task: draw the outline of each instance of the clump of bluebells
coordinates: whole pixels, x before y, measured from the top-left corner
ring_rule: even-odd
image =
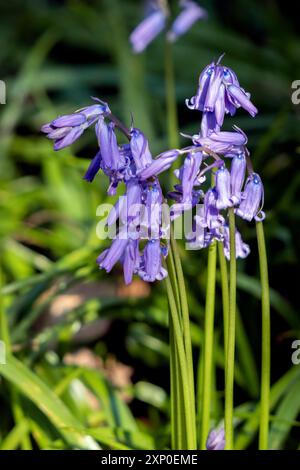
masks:
[[[199,85],[195,96],[186,101],[187,106],[202,113],[199,133],[189,137],[192,144],[181,149],[168,150],[153,158],[147,138],[140,129],[134,127],[128,128],[115,117],[106,103],[95,98],[95,104],[81,109],[72,114],[59,117],[50,123],[43,126],[42,130],[54,143],[54,149],[59,150],[70,145],[78,139],[88,127],[94,126],[98,147],[97,153],[91,161],[84,178],[91,183],[100,170],[108,177],[108,195],[115,195],[120,182],[125,186],[125,196],[119,198],[107,219],[108,226],[118,223],[118,231],[110,247],[102,252],[97,260],[99,267],[109,272],[119,260],[123,265],[125,283],[131,283],[134,273],[147,282],[164,279],[168,274],[162,263],[168,253],[169,219],[164,216],[165,201],[158,175],[169,169],[175,160],[183,158],[182,166],[174,172],[179,182],[166,196],[173,202],[170,208],[171,221],[188,210],[195,209],[192,229],[187,238],[188,249],[199,249],[208,247],[213,240],[223,242],[225,257],[230,258],[230,245],[227,209],[233,207],[237,216],[247,221],[263,220],[263,184],[258,174],[253,171],[247,144],[247,137],[242,130],[234,126],[231,132],[221,130],[226,113],[234,116],[237,108],[243,107],[253,118],[258,111],[250,100],[250,95],[240,86],[236,74],[229,68],[221,65],[221,59],[206,66],[199,78]],[[241,234],[236,230],[236,257],[245,258],[249,253],[249,246],[243,242]],[[118,143],[116,129],[120,130],[127,139],[127,143]],[[205,182],[211,172],[214,183],[205,190]]]

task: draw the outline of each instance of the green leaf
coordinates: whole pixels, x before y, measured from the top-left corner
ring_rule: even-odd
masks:
[[[76,420],[64,404],[52,391],[45,383],[24,365],[14,357],[9,354],[6,359],[6,364],[0,365],[0,372],[6,380],[12,383],[44,413],[64,438],[72,447],[84,449],[94,449],[98,447],[94,440],[83,432],[81,423]],[[77,429],[79,431],[66,431],[66,427]]]

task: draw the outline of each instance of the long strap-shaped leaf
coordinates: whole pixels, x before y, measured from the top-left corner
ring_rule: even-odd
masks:
[[[82,449],[100,449],[95,440],[84,432],[73,431],[73,429],[79,430],[82,429],[81,423],[74,417],[66,406],[43,381],[18,360],[9,353],[6,359],[6,364],[0,365],[0,372],[2,376],[17,387],[21,393],[31,400],[48,418],[53,424],[70,446]]]

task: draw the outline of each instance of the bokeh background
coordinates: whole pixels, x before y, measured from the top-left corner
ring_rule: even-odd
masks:
[[[133,113],[135,123],[148,137],[154,155],[168,148],[164,80],[165,42],[163,34],[141,56],[133,56],[128,43],[129,33],[143,17],[142,1],[101,0],[81,1],[12,0],[0,6],[0,77],[7,85],[7,103],[0,106],[0,226],[2,281],[1,334],[13,356],[1,370],[0,387],[0,448],[23,448],[163,448],[169,446],[169,392],[167,303],[163,284],[150,286],[137,279],[129,288],[123,285],[121,269],[115,268],[111,275],[98,271],[94,260],[107,244],[96,237],[96,207],[107,200],[105,177],[100,175],[92,185],[82,180],[82,176],[96,150],[92,130],[73,146],[58,153],[53,152],[50,142],[39,133],[40,126],[60,114],[66,114],[91,103],[90,95],[109,101],[111,109],[129,125]],[[265,184],[266,237],[269,259],[272,313],[272,407],[270,446],[275,449],[297,449],[300,444],[300,366],[291,364],[292,342],[300,337],[299,289],[300,216],[299,127],[300,106],[291,103],[292,82],[300,78],[299,12],[295,2],[268,0],[202,1],[209,14],[209,20],[197,23],[173,48],[180,131],[187,133],[198,132],[199,115],[185,107],[184,100],[195,94],[199,71],[225,51],[223,62],[235,70],[243,87],[250,92],[260,112],[254,120],[242,111],[227,120],[228,129],[235,123],[247,132],[254,165]],[[252,251],[248,259],[239,262],[238,288],[239,318],[237,328],[236,391],[236,434],[238,448],[256,448],[257,437],[260,360],[260,286],[254,224],[241,223],[240,228]],[[196,370],[202,342],[206,273],[206,252],[187,252],[181,246],[182,261],[188,289]],[[223,358],[221,292],[218,283],[215,328],[213,426],[222,419],[223,382]]]

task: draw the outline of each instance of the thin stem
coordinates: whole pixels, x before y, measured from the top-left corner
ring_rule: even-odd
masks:
[[[201,435],[200,449],[206,449],[206,443],[210,427],[210,417],[211,405],[210,407],[212,384],[212,372],[213,350],[214,328],[215,293],[216,277],[216,256],[217,252],[216,241],[213,241],[209,247],[208,252],[207,282],[206,293],[205,317],[204,336],[203,378],[202,383],[203,389],[202,394],[201,417]]]
[[[268,450],[269,421],[270,399],[270,328],[270,302],[269,291],[268,268],[264,231],[262,222],[256,222],[256,228],[258,247],[260,271],[262,295],[262,352],[261,375],[261,390],[260,413],[259,444],[259,450]]]
[[[167,292],[170,310],[171,317],[174,329],[174,335],[175,343],[178,355],[178,373],[182,387],[183,395],[183,404],[185,424],[186,444],[186,450],[195,450],[196,446],[193,428],[194,424],[190,398],[189,379],[187,368],[186,359],[181,327],[179,321],[179,312],[177,310],[171,283],[168,276],[166,279]]]
[[[236,260],[235,237],[235,217],[233,208],[229,208],[229,224],[230,246],[229,292],[229,312],[228,325],[227,358],[225,366],[225,428],[226,450],[233,450],[233,412],[234,378],[235,343],[236,308]]]
[[[228,330],[229,308],[229,289],[228,274],[226,258],[225,257],[223,243],[218,241],[218,249],[219,261],[221,281],[222,295],[223,316],[224,334],[224,346],[225,364],[226,362],[227,351],[228,339]]]
[[[124,123],[118,118],[113,114],[110,112],[106,113],[103,115],[106,117],[112,122],[116,125],[116,127],[120,129],[129,140],[131,139],[131,136],[130,131]]]
[[[168,134],[169,146],[172,148],[177,148],[179,145],[178,120],[176,100],[175,84],[174,75],[174,67],[172,53],[172,46],[170,42],[166,40],[165,47],[165,82],[167,114],[168,118],[167,122],[168,128]]]
[[[193,417],[193,421],[192,430],[194,434],[194,438],[196,442],[196,427],[195,404],[195,396],[194,373],[193,366],[192,345],[190,331],[190,325],[189,312],[186,291],[184,277],[180,258],[178,250],[176,241],[173,236],[172,229],[171,231],[171,245],[174,259],[177,278],[180,301],[182,322],[182,327],[185,351],[186,355],[186,363],[189,379],[190,400],[191,404],[191,413]]]

